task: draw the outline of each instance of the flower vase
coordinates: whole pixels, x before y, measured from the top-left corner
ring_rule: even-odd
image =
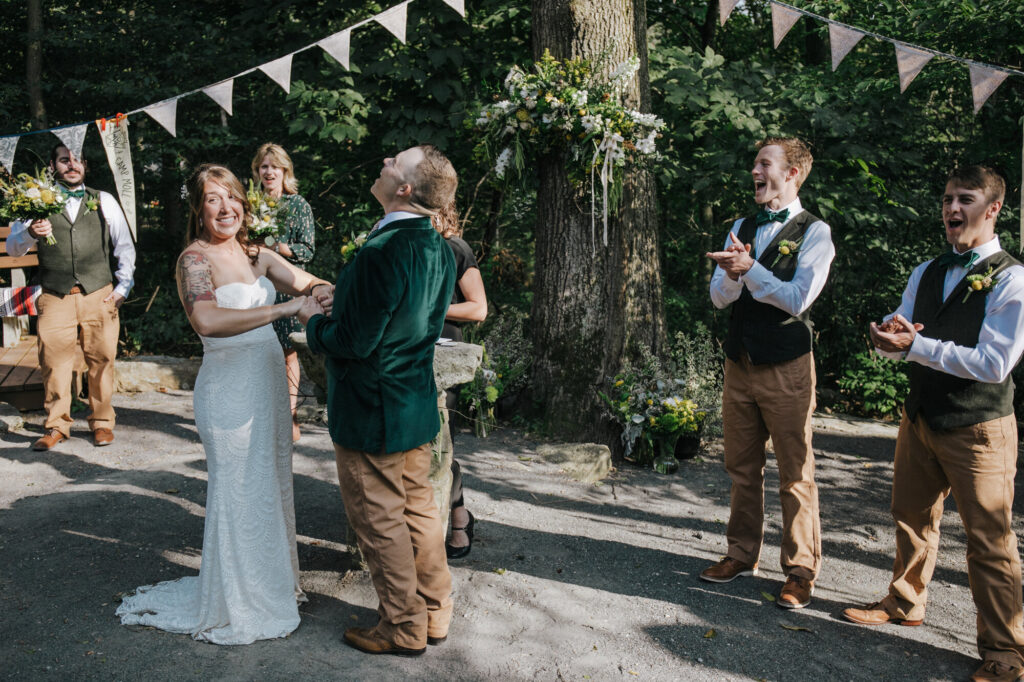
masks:
[[[687,460],[695,458],[700,453],[701,441],[701,432],[699,430],[695,432],[682,434],[678,439],[675,448],[674,454],[677,459],[682,460]]]
[[[667,474],[675,473],[678,469],[679,463],[675,456],[676,443],[679,437],[678,433],[658,436],[657,445],[658,453],[653,464],[654,468],[658,473]]]

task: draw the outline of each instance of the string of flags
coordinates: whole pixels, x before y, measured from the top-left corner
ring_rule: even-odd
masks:
[[[984,104],[1009,75],[1024,76],[1024,71],[983,63],[901,41],[830,19],[776,0],[770,0],[774,47],[778,48],[784,37],[801,17],[806,16],[828,24],[833,72],[837,69],[842,61],[865,36],[892,44],[895,49],[901,92],[905,92],[908,86],[932,58],[937,57],[968,65],[975,115],[979,112]],[[724,25],[740,0],[719,0],[720,24]]]
[[[111,119],[97,119],[95,123],[102,133],[107,125],[113,122],[115,130],[127,128],[127,117],[144,113],[157,122],[173,136],[177,135],[176,126],[177,103],[180,99],[202,92],[220,106],[228,115],[232,115],[233,84],[236,79],[259,70],[283,89],[286,93],[290,92],[292,59],[295,54],[318,47],[322,49],[348,70],[350,63],[350,37],[353,30],[372,23],[380,24],[402,43],[406,42],[407,9],[414,0],[405,1],[331,35],[268,62],[241,72],[221,81],[176,95],[170,98],[135,109]],[[22,136],[46,132],[53,133],[76,157],[80,156],[90,121],[13,135],[0,136],[0,165],[13,173],[13,161],[17,144]],[[465,18],[465,0],[441,0]]]

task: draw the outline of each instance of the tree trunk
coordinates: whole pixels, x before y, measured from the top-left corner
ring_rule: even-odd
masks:
[[[635,356],[642,345],[657,353],[664,345],[665,333],[658,244],[658,219],[655,182],[651,172],[627,168],[619,212],[609,215],[608,247],[603,246],[600,212],[592,228],[590,187],[573,187],[567,176],[566,154],[557,152],[539,160],[534,294],[531,323],[536,356],[532,372],[535,396],[543,406],[548,428],[567,437],[605,442],[616,452],[621,451],[617,429],[603,416],[597,390],[621,369],[624,356]],[[647,63],[645,0],[533,0],[533,45],[537,60],[547,48],[558,59],[578,57],[594,59],[606,54],[608,70],[634,55],[642,62],[637,76],[624,93],[626,105],[644,112],[651,110]]]
[[[30,119],[33,129],[47,129],[45,105],[42,96],[42,35],[43,29],[41,0],[27,0],[27,16],[26,76],[29,99]]]

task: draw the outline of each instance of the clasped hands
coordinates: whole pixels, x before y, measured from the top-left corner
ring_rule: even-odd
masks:
[[[333,302],[335,289],[335,285],[316,285],[310,295],[301,298],[301,304],[296,314],[299,321],[304,325],[308,324],[309,319],[316,314],[323,314],[327,315],[331,313]]]
[[[901,315],[896,315],[880,325],[874,322],[870,322],[869,331],[872,342],[879,350],[887,352],[904,353],[910,349],[918,332],[925,327],[919,323],[912,323]]]
[[[714,260],[721,269],[734,281],[747,272],[754,265],[755,261],[750,255],[751,245],[742,243],[732,231],[729,235],[731,242],[725,250],[713,252],[707,252],[706,256]]]

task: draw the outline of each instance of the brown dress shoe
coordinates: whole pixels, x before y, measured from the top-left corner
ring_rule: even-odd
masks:
[[[102,428],[96,428],[93,432],[93,441],[95,446],[103,446],[108,445],[114,441],[114,435],[112,429]]]
[[[890,614],[883,606],[881,601],[869,604],[862,609],[854,608],[848,608],[843,611],[843,616],[848,620],[855,623],[872,626],[881,625],[889,623],[893,623],[904,626],[918,626],[923,623],[923,619],[915,620],[906,620]]]
[[[703,580],[718,583],[726,583],[731,581],[740,576],[756,576],[758,572],[756,561],[753,565],[746,564],[730,557],[724,557],[721,561],[707,568],[698,575]]]
[[[46,451],[52,448],[57,444],[69,438],[56,429],[50,429],[45,435],[34,442],[30,449],[37,451]]]
[[[970,678],[971,682],[1015,682],[1024,678],[1024,669],[995,660],[987,660]]]
[[[810,603],[813,590],[813,581],[809,579],[795,575],[789,575],[776,600],[777,605],[783,608],[792,609],[797,609],[806,607]]]
[[[344,634],[344,641],[353,647],[366,653],[375,654],[385,654],[407,656],[418,656],[426,652],[426,647],[418,649],[413,649],[399,646],[391,642],[382,636],[373,628],[348,628]]]

